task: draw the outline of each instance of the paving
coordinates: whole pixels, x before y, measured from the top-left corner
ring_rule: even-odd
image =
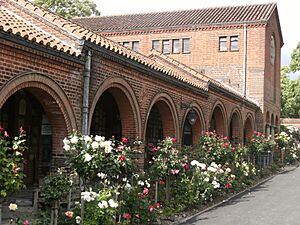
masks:
[[[300,225],[300,167],[287,167],[285,171],[278,175],[237,197],[233,198],[227,202],[211,209],[205,212],[201,212],[194,216],[187,219],[179,225]]]

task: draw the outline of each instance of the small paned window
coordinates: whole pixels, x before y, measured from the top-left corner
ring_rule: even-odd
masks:
[[[238,51],[238,36],[231,36],[230,39],[230,50],[233,51]]]
[[[173,39],[172,42],[172,53],[179,53],[180,51],[179,43],[179,39]]]
[[[162,51],[165,55],[166,54],[170,53],[170,41],[168,40],[163,40],[162,43]]]
[[[189,38],[185,38],[183,39],[182,40],[182,52],[185,53],[190,53],[190,39]]]
[[[227,37],[225,36],[221,36],[223,37],[219,37],[219,51],[227,51]]]
[[[132,44],[132,50],[134,51],[138,51],[139,49],[139,41],[133,41]]]
[[[123,42],[123,46],[127,48],[130,48],[130,42]]]
[[[159,40],[152,40],[152,49],[159,51],[160,46],[159,45]]]

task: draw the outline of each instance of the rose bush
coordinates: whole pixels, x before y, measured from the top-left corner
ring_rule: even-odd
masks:
[[[23,178],[24,180],[25,175],[22,171],[23,165],[23,154],[26,149],[25,145],[26,141],[25,136],[25,132],[21,127],[19,131],[19,135],[10,140],[8,132],[6,131],[0,125],[0,169],[1,167],[0,174],[0,198],[5,197],[11,192],[19,190],[24,187]]]

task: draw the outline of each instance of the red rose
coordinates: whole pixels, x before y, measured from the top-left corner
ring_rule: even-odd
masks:
[[[127,143],[128,140],[125,136],[124,138],[123,136],[122,141],[124,144]]]
[[[122,217],[125,219],[130,219],[131,217],[132,216],[128,213],[123,213]]]
[[[149,205],[151,206],[148,207],[150,212],[152,213],[155,209],[154,206]]]
[[[157,208],[161,207],[161,204],[157,202],[155,205],[156,209]]]
[[[176,138],[171,138],[172,143],[175,143],[176,142]]]
[[[149,192],[149,189],[145,187],[144,186],[143,194],[146,196],[148,196]]]
[[[231,184],[227,183],[225,184],[225,188],[227,188],[227,189],[231,187]]]
[[[159,182],[160,185],[165,185],[165,181],[161,180]]]
[[[0,132],[4,131],[4,129],[1,125],[0,128]]]
[[[125,161],[126,159],[127,158],[123,155],[121,155],[119,159],[121,161]]]

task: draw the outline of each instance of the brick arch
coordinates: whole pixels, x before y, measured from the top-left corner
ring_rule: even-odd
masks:
[[[123,79],[119,77],[109,77],[101,84],[96,93],[93,99],[90,110],[89,125],[89,131],[90,129],[94,111],[98,101],[103,93],[108,90],[113,96],[118,106],[120,114],[122,126],[122,131],[124,136],[134,138],[138,136],[141,137],[141,120],[139,107],[137,99],[135,94],[129,83]]]
[[[145,119],[144,132],[144,136],[143,134],[144,139],[146,139],[146,135],[148,119],[149,116],[152,108],[155,104],[158,107],[161,117],[163,125],[163,135],[164,137],[169,136],[174,137],[174,134],[177,140],[179,140],[179,132],[178,115],[176,109],[175,104],[173,100],[168,94],[164,93],[158,93],[152,100],[150,105],[149,106],[147,115]]]
[[[52,154],[61,154],[62,148],[62,141],[65,136],[73,130],[77,128],[75,116],[70,103],[66,95],[56,82],[44,75],[35,73],[30,73],[28,74],[23,74],[16,77],[9,81],[2,89],[0,93],[0,109],[8,99],[15,93],[20,90],[25,90],[32,94],[39,102],[43,108],[48,118],[52,128]]]
[[[49,104],[56,105],[56,109],[62,113],[64,120],[66,124],[67,131],[70,132],[74,129],[77,129],[77,126],[74,112],[67,96],[60,86],[53,80],[45,75],[36,73],[25,73],[27,74],[22,74],[13,78],[1,89],[0,94],[0,109],[8,99],[12,95],[19,90],[26,88],[31,90],[32,94],[38,99],[44,108],[47,114],[47,109]]]
[[[219,101],[218,100],[215,104],[211,113],[210,120],[209,130],[213,131],[214,130],[215,130],[217,134],[225,136],[227,136],[227,120],[225,107],[223,103]],[[215,127],[212,127],[213,117],[215,120]]]
[[[251,114],[248,114],[244,123],[244,144],[245,144],[247,139],[250,139],[251,135],[252,136],[254,132],[254,120]]]
[[[271,117],[271,124],[273,127],[275,123],[274,118],[274,114],[272,112]]]
[[[192,130],[192,140],[194,144],[198,141],[200,137],[206,129],[204,117],[201,108],[198,104],[194,103],[192,103],[193,107],[193,109],[196,113],[198,117],[196,123],[193,125]],[[181,134],[182,135],[180,139],[181,140],[183,140],[183,132],[185,121],[187,118],[188,114],[191,110],[192,109],[187,109],[185,112],[183,119],[181,122],[182,131]]]
[[[234,108],[231,113],[229,122],[228,127],[229,127],[229,131],[228,133],[230,137],[229,138],[232,142],[238,144],[238,143],[242,143],[243,139],[242,140],[243,135],[242,128],[243,130],[242,118],[240,110],[238,108]]]

